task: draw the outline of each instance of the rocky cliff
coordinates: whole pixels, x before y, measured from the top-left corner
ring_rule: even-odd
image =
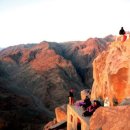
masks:
[[[93,65],[93,69],[94,81],[92,89],[92,96],[91,94],[92,99],[99,98],[99,97],[102,98],[109,97],[109,102],[110,100],[111,105],[116,101],[119,103],[125,98],[130,96],[130,56],[130,39],[124,42],[123,43],[119,41],[111,43],[108,50],[106,51],[104,51],[94,60]]]

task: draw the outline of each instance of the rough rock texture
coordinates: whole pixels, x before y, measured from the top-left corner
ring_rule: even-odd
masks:
[[[130,106],[119,106],[117,107],[101,107],[96,110],[90,120],[90,130],[130,130]]]
[[[58,122],[60,122],[64,120],[67,120],[67,105],[63,105],[63,106],[55,108],[56,120]]]
[[[114,104],[112,103],[116,101],[119,103],[125,98],[130,96],[130,56],[130,39],[127,40],[127,41],[123,43],[119,42],[114,42],[110,45],[108,50],[106,51],[104,51],[94,60],[93,65],[93,69],[94,81],[92,89],[91,98],[93,99],[101,97],[102,98],[109,97],[110,103],[112,105]]]

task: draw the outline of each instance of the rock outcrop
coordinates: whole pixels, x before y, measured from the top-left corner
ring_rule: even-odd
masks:
[[[57,122],[61,122],[62,121],[67,120],[67,105],[62,105],[62,106],[55,108],[56,120]]]
[[[90,120],[90,130],[130,130],[130,106],[119,106],[117,107],[101,107],[96,110]]]
[[[44,126],[44,130],[48,130],[55,125],[57,125],[61,123],[62,125],[62,122],[66,122],[67,120],[67,104],[65,104],[61,106],[55,108],[55,114],[56,118],[52,119],[54,120],[49,122]],[[66,129],[66,126],[63,128]]]
[[[56,124],[57,124],[56,118],[54,118],[53,121],[48,122],[44,127],[43,130],[49,130],[50,128],[51,127],[55,125]]]
[[[86,96],[90,96],[90,94],[89,89],[85,89],[81,91],[81,100],[85,100]]]
[[[93,65],[93,69],[94,81],[92,89],[91,97],[92,99],[101,98],[109,97],[110,104],[113,105],[113,104],[116,100],[119,104],[124,98],[129,97],[130,97],[130,39],[128,39],[128,40],[122,43],[121,41],[111,43],[107,51],[104,51],[94,60]]]

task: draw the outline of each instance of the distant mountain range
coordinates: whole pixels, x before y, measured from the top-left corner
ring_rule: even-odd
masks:
[[[68,102],[68,91],[72,88],[74,89],[74,93],[75,99],[79,98],[81,90],[85,88],[91,88],[93,81],[92,67],[92,63],[95,57],[104,50],[106,50],[109,43],[114,40],[114,36],[111,35],[104,38],[91,38],[86,41],[77,41],[62,43],[50,42],[44,41],[38,44],[33,44],[21,45],[9,47],[0,51],[0,76],[1,90],[6,87],[6,91],[10,91],[11,93],[15,93],[14,99],[16,98],[19,99],[18,95],[21,95],[22,99],[15,101],[18,102],[24,102],[28,106],[26,110],[32,108],[29,108],[28,99],[30,104],[35,99],[35,105],[41,106],[40,110],[43,113],[47,120],[43,119],[43,122],[46,122],[53,117],[53,112],[55,107],[63,104]],[[30,115],[36,120],[40,118],[35,115]],[[2,105],[1,108],[6,109],[6,106]],[[23,111],[23,107],[21,104],[21,111]],[[7,120],[3,115],[2,119]],[[28,92],[31,96],[27,94],[22,94]],[[20,117],[18,112],[16,116]],[[0,92],[0,96],[4,96]],[[7,97],[11,99],[9,95]]]

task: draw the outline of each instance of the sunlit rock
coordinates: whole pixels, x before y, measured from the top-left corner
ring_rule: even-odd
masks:
[[[108,50],[103,52],[94,60],[93,64],[93,68],[94,82],[93,84],[91,98],[94,99],[99,98],[99,97],[104,99],[104,98],[108,97],[110,102],[110,105],[113,105],[114,102],[116,102],[120,103],[124,98],[129,97],[130,97],[130,40],[128,40],[124,42],[123,43],[118,41],[119,42],[114,42],[109,46]]]
[[[64,120],[67,120],[67,109],[66,111],[67,107],[68,106],[64,105],[63,106],[55,108],[56,119],[58,123],[59,122],[60,122]]]
[[[130,106],[118,106],[116,107],[101,107],[96,110],[90,120],[90,130],[130,130]]]

